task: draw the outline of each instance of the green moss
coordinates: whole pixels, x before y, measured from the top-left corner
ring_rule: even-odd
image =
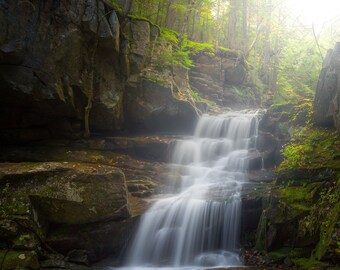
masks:
[[[336,224],[339,219],[340,207],[340,203],[339,201],[336,205],[329,210],[326,216],[326,218],[322,223],[320,230],[320,240],[315,250],[315,255],[316,259],[320,260],[325,254],[330,243],[333,231]]]
[[[133,20],[143,21],[147,22],[151,25],[155,26],[156,27],[160,30],[160,27],[156,25],[150,20],[147,18],[140,15],[134,14],[129,14],[128,17]]]
[[[274,251],[268,253],[269,257],[276,261],[282,260],[288,256],[290,256],[290,253],[292,249],[291,247],[285,247],[278,249]]]
[[[293,258],[292,260],[294,264],[295,264],[303,268],[304,269],[312,269],[314,265],[315,266],[319,264],[319,262],[314,259],[306,258]]]
[[[263,211],[260,218],[256,235],[256,245],[255,245],[257,250],[263,251],[267,249],[267,244],[266,246],[267,238],[267,215],[267,210],[263,210]]]
[[[183,43],[183,48],[184,48],[188,50],[193,54],[198,54],[196,53],[204,52],[209,54],[213,56],[215,55],[215,53],[213,45],[208,43],[200,43],[185,39]]]
[[[7,270],[24,268],[35,269],[39,269],[40,267],[39,261],[36,253],[32,251],[33,252],[21,251],[23,252],[13,251],[0,251],[0,261],[3,262],[2,265],[2,270]]]
[[[282,153],[285,158],[284,162],[280,165],[279,170],[283,170],[291,168],[308,168],[312,169],[323,168],[340,169],[340,163],[337,157],[340,150],[340,136],[336,132],[322,129],[308,128],[294,135],[294,136],[290,144],[285,147]]]
[[[323,184],[321,183],[313,183],[308,185],[302,186],[296,186],[290,187],[290,186],[283,188],[279,189],[280,197],[284,199],[288,202],[291,203],[301,202],[310,203],[313,197],[313,195],[316,189],[321,188],[319,187]]]
[[[113,7],[118,13],[122,15],[123,14],[123,10],[121,6],[120,5],[118,0],[111,0],[111,3]]]
[[[160,76],[156,75],[158,74],[152,74],[150,73],[145,75],[145,79],[146,79],[161,85],[165,87],[168,82],[165,79]]]

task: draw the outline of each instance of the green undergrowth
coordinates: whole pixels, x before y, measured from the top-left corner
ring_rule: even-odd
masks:
[[[303,126],[303,127],[311,125],[313,110],[313,99],[300,98],[291,101],[278,103],[271,105],[270,110],[274,113],[278,113],[282,115],[286,115],[286,117],[282,120],[287,122],[290,126]]]
[[[191,57],[201,53],[205,54],[205,55],[214,57],[214,56],[218,55],[222,56],[227,53],[231,53],[238,54],[227,48],[221,47],[216,51],[213,44],[209,43],[201,43],[190,40],[184,35],[182,42],[180,39],[180,34],[176,31],[161,27],[160,29],[161,37],[165,43],[166,43],[172,46],[168,47],[164,47],[160,59],[161,65],[165,66],[167,64],[176,65],[180,67],[184,68],[188,70],[194,67],[194,63]]]
[[[309,169],[328,168],[336,170],[340,170],[340,136],[335,131],[316,128],[306,128],[294,134],[294,135],[290,143],[284,147],[282,153],[285,159],[279,168],[279,171],[290,169],[295,169],[300,168]]]
[[[340,216],[340,137],[334,130],[330,130],[312,127],[309,115],[304,115],[307,126],[296,128],[290,142],[284,148],[282,152],[285,159],[278,169],[278,178],[272,189],[272,198],[270,202],[264,209],[257,232],[257,248],[261,250],[273,250],[267,254],[275,259],[288,257],[296,265],[304,269],[310,269],[314,267],[328,267],[331,263],[330,258],[340,257],[340,240],[335,232],[339,230]],[[281,105],[271,108],[278,113],[285,112],[291,113],[297,108],[289,104]],[[268,245],[272,236],[270,234],[275,230],[278,235],[272,246]],[[305,254],[293,253],[298,247],[306,250]],[[288,118],[287,121],[291,124],[297,120]],[[302,111],[307,107],[303,105],[298,108]],[[288,246],[292,251],[279,248]]]
[[[329,264],[328,258],[340,255],[340,241],[339,237],[334,240],[334,234],[339,226],[340,216],[340,179],[338,174],[338,178],[334,178],[327,181],[305,184],[298,186],[275,186],[273,192],[272,198],[269,204],[265,206],[259,222],[256,239],[256,248],[262,251],[271,250],[267,254],[272,260],[277,261],[283,260],[287,257],[291,259],[293,263],[305,269],[310,269],[314,266],[323,266]],[[272,237],[271,232],[276,231],[280,234],[277,241],[281,241],[285,239],[282,243],[273,247],[268,247],[269,239]]]
[[[123,13],[123,9],[119,3],[119,0],[111,0],[111,4],[116,11],[120,14],[122,15]]]

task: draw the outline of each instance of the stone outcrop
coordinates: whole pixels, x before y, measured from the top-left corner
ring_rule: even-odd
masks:
[[[247,68],[243,58],[235,52],[231,51],[222,51],[221,50],[214,54],[204,51],[197,54],[192,57],[194,61],[195,65],[189,73],[190,83],[193,89],[206,99],[212,100],[221,105],[233,108],[252,107],[259,107],[260,102],[256,87],[253,85],[246,85]]]
[[[314,115],[317,125],[325,127],[333,127],[340,131],[340,42],[336,43],[336,44],[334,49],[329,50],[324,61],[317,87],[316,94],[314,102]]]
[[[116,12],[100,1],[63,1],[31,1],[27,2],[17,1],[4,1],[1,5],[0,57],[1,69],[0,73],[1,89],[1,129],[2,137],[7,141],[28,141],[52,137],[77,137],[82,129],[82,123],[84,119],[84,109],[87,104],[87,98],[93,88],[94,94],[92,112],[90,116],[91,128],[99,130],[115,130],[121,125],[122,119],[121,109],[122,87],[118,82],[119,70],[118,54],[119,50],[119,23]],[[90,79],[94,75],[94,82]]]
[[[8,249],[12,253],[17,251],[28,252],[33,251],[37,252],[40,265],[47,268],[71,268],[78,266],[73,264],[91,264],[109,256],[119,256],[138,218],[150,204],[150,196],[167,190],[173,183],[168,181],[170,173],[164,163],[138,160],[124,154],[112,152],[121,151],[149,159],[154,159],[167,149],[171,141],[168,137],[163,138],[154,136],[142,138],[112,138],[102,139],[58,141],[54,142],[49,141],[46,145],[12,146],[3,147],[0,156],[1,162],[26,162],[22,163],[0,163],[0,255]],[[50,248],[61,254],[54,258],[50,253]]]
[[[13,264],[32,269],[39,269],[39,263],[44,267],[48,268],[54,266],[63,268],[70,263],[92,263],[114,254],[118,255],[124,243],[123,242],[131,225],[128,191],[124,175],[121,170],[114,167],[98,163],[60,162],[27,162],[23,163],[0,163],[0,183],[1,189],[0,196],[0,241],[5,244],[0,246],[0,255],[6,256],[6,269],[14,269]],[[77,251],[84,254],[83,262],[69,255]],[[50,248],[59,253],[57,262],[51,259]],[[91,153],[83,153],[91,159]],[[22,252],[25,256],[17,258]]]
[[[82,163],[46,163],[3,163],[0,165],[1,179],[2,184],[7,184],[17,203],[21,212],[28,213],[33,209],[38,218],[44,218],[43,222],[53,223],[74,224],[80,224],[96,222],[108,220],[120,220],[129,217],[128,203],[127,198],[127,190],[124,175],[119,169],[102,165],[98,165]]]
[[[174,132],[183,131],[192,132],[196,124],[198,117],[197,109],[195,109],[189,101],[177,99],[173,98],[173,89],[174,85],[172,83],[164,84],[147,79],[142,77],[137,87],[131,87],[127,92],[125,98],[126,105],[125,108],[126,112],[125,114],[128,124],[132,130],[148,132],[153,131],[161,131]]]
[[[140,78],[142,72],[149,64],[151,60],[150,54],[160,33],[159,28],[147,21],[124,17],[113,7],[110,1],[98,0],[75,1],[70,0],[60,1],[2,1],[0,13],[0,81],[1,86],[0,97],[0,138],[2,144],[32,141],[53,138],[79,138],[83,135],[85,112],[86,107],[90,107],[89,122],[91,130],[97,132],[120,132],[127,129],[134,130],[143,129],[157,132],[172,129],[175,125],[176,129],[186,128],[190,117],[198,117],[193,102],[184,102],[170,92],[167,87],[150,83]],[[159,90],[160,101],[167,99],[167,105],[161,110],[152,93]],[[137,99],[135,104],[144,115],[134,115],[134,108],[124,106]],[[154,120],[163,124],[149,127]],[[144,126],[140,124],[141,119],[149,122]],[[180,123],[183,116],[186,124]],[[139,127],[134,127],[132,123],[136,123]],[[172,80],[171,75],[166,80]]]

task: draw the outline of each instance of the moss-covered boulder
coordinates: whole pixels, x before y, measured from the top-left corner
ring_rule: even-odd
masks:
[[[0,251],[0,261],[2,262],[1,267],[2,270],[21,269],[33,269],[31,270],[39,269],[40,267],[37,254],[33,251],[29,252],[25,251],[25,252],[10,251],[4,250]]]
[[[109,166],[88,164],[84,163],[71,163],[65,162],[61,163],[52,162],[48,163],[21,163],[17,164],[9,163],[0,164],[0,171],[1,177],[0,184],[7,187],[5,196],[7,200],[2,202],[9,205],[15,201],[15,206],[9,209],[12,215],[23,214],[30,214],[32,207],[35,213],[50,223],[82,224],[107,220],[118,220],[126,218],[129,216],[127,197],[127,191],[124,174],[119,169]]]

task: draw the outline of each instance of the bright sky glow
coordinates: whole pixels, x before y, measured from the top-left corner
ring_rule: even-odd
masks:
[[[317,28],[321,28],[324,24],[336,19],[336,18],[340,19],[340,0],[289,0],[289,6],[296,15],[301,16],[301,21],[305,24],[314,24]]]

